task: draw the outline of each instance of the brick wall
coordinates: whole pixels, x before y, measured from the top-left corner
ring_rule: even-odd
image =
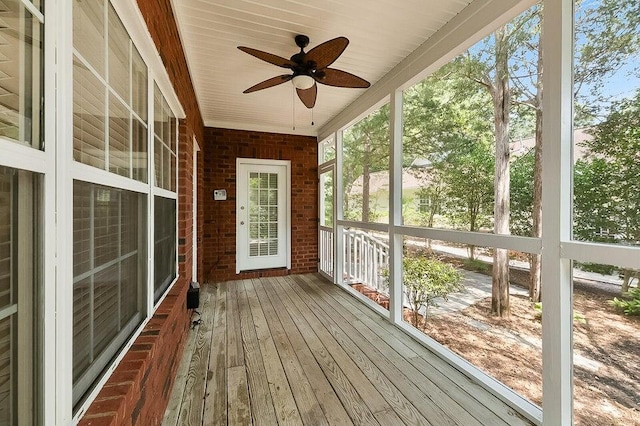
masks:
[[[317,271],[318,245],[318,221],[317,141],[315,137],[210,128],[204,128],[204,184],[202,204],[204,208],[203,263],[205,279],[211,281],[222,281],[243,278],[313,272]],[[253,158],[283,160],[291,160],[292,189],[291,187],[292,267],[291,271],[281,269],[246,272],[236,275],[236,217],[235,213],[236,193],[236,158]],[[213,201],[213,189],[227,189],[227,201]]]
[[[185,303],[188,286],[192,279],[193,197],[192,193],[193,177],[193,139],[203,142],[203,124],[173,15],[170,0],[139,0],[138,4],[186,114],[179,127],[178,234],[179,279],[154,314],[80,421],[80,425],[160,425],[166,408],[189,329],[190,319]],[[200,247],[195,260],[198,264],[198,281],[202,281],[202,271],[203,253]],[[198,211],[198,236],[202,235],[204,210],[201,202]],[[199,199],[202,199],[203,173],[198,174]],[[198,170],[202,170],[204,158],[201,154],[198,159]]]

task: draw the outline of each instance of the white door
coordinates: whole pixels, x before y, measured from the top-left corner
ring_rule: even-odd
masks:
[[[285,267],[290,268],[290,165],[290,161],[274,160],[237,159],[237,198],[236,202],[237,226],[236,251],[237,255],[236,273],[243,271]]]

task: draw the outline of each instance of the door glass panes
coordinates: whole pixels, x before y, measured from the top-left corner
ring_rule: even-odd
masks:
[[[273,256],[278,255],[278,177],[277,173],[249,172],[249,257],[264,256]]]
[[[344,199],[343,211],[344,219],[354,221],[388,223],[389,215],[389,105],[387,104],[343,131],[343,163],[342,167]]]
[[[41,225],[39,180],[35,174],[6,167],[0,167],[0,424],[9,425],[23,422],[32,423],[33,410],[37,405],[34,389],[37,385],[36,366],[40,362],[37,343],[38,337],[37,330],[39,295],[42,272],[40,268],[42,230]],[[18,404],[18,401],[28,401],[26,413],[23,404]]]
[[[640,156],[640,19],[640,8],[637,1],[627,0],[612,2],[601,0],[575,2],[574,90],[576,94],[574,102],[573,163],[573,238],[577,240],[640,246],[640,174],[637,169]]]
[[[19,0],[4,0],[0,6],[1,10],[0,17],[0,137],[39,149],[42,149],[43,119],[43,25],[27,11]]]

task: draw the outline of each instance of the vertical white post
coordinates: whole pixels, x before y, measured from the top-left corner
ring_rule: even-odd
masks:
[[[192,226],[192,281],[198,281],[198,237],[197,233],[198,229],[198,197],[197,193],[198,187],[198,157],[200,148],[198,143],[194,136],[193,141],[193,159],[192,190],[193,198],[192,209],[193,213]]]
[[[342,130],[335,133],[335,143],[336,153],[335,158],[334,181],[334,251],[335,255],[334,260],[334,283],[339,284],[344,284],[344,272],[345,268],[344,261],[344,227],[337,224],[339,220],[343,220],[343,185],[343,145]]]
[[[390,271],[389,278],[390,320],[394,323],[400,323],[402,319],[402,259],[403,235],[395,233],[395,227],[402,225],[402,205],[401,201],[402,195],[402,125],[403,91],[399,89],[391,94],[390,105],[390,154],[389,215],[389,265]]]
[[[545,0],[543,29],[544,93],[543,109],[545,117],[543,128],[543,204],[542,252],[543,354],[543,425],[572,425],[572,290],[571,259],[561,259],[560,251],[562,242],[571,240],[571,167],[573,100],[572,68],[573,64],[573,0]]]
[[[51,401],[45,401],[45,414],[44,421],[48,424],[71,424],[73,401],[72,391],[73,381],[73,338],[70,332],[73,328],[73,242],[71,237],[73,228],[73,182],[71,174],[71,167],[73,159],[73,108],[72,104],[73,94],[73,55],[71,19],[73,6],[71,0],[61,0],[56,3],[55,18],[53,26],[48,13],[46,26],[48,35],[56,34],[51,39],[56,39],[56,107],[47,111],[55,111],[56,128],[55,157],[55,180],[54,185],[56,220],[54,228],[49,228],[46,233],[53,229],[56,233],[55,316],[55,414],[50,417]],[[46,185],[47,193],[51,190],[53,177],[49,174]],[[45,368],[45,381],[52,380],[49,371]],[[45,290],[45,298],[50,295],[50,291]],[[45,398],[51,398],[50,394],[45,391]],[[49,325],[45,323],[45,337]],[[51,284],[45,282],[45,289]],[[49,307],[50,302],[45,301]],[[49,277],[44,278],[49,281]]]

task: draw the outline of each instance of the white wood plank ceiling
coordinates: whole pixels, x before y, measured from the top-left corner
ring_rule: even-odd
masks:
[[[339,36],[346,36],[351,41],[346,50],[332,66],[357,75],[369,81],[372,85],[376,82],[469,4],[471,0],[266,0],[259,1],[239,0],[174,0],[173,4],[183,44],[205,125],[217,127],[315,135],[320,127],[364,93],[365,89],[340,88],[318,85],[318,99],[312,115],[315,126],[311,126],[312,114],[295,96],[292,84],[288,83],[249,94],[242,94],[243,90],[259,82],[289,71],[257,59],[237,49],[241,45],[250,47],[288,58],[299,51],[294,41],[295,34],[309,35],[310,43],[306,51],[323,42]]]

